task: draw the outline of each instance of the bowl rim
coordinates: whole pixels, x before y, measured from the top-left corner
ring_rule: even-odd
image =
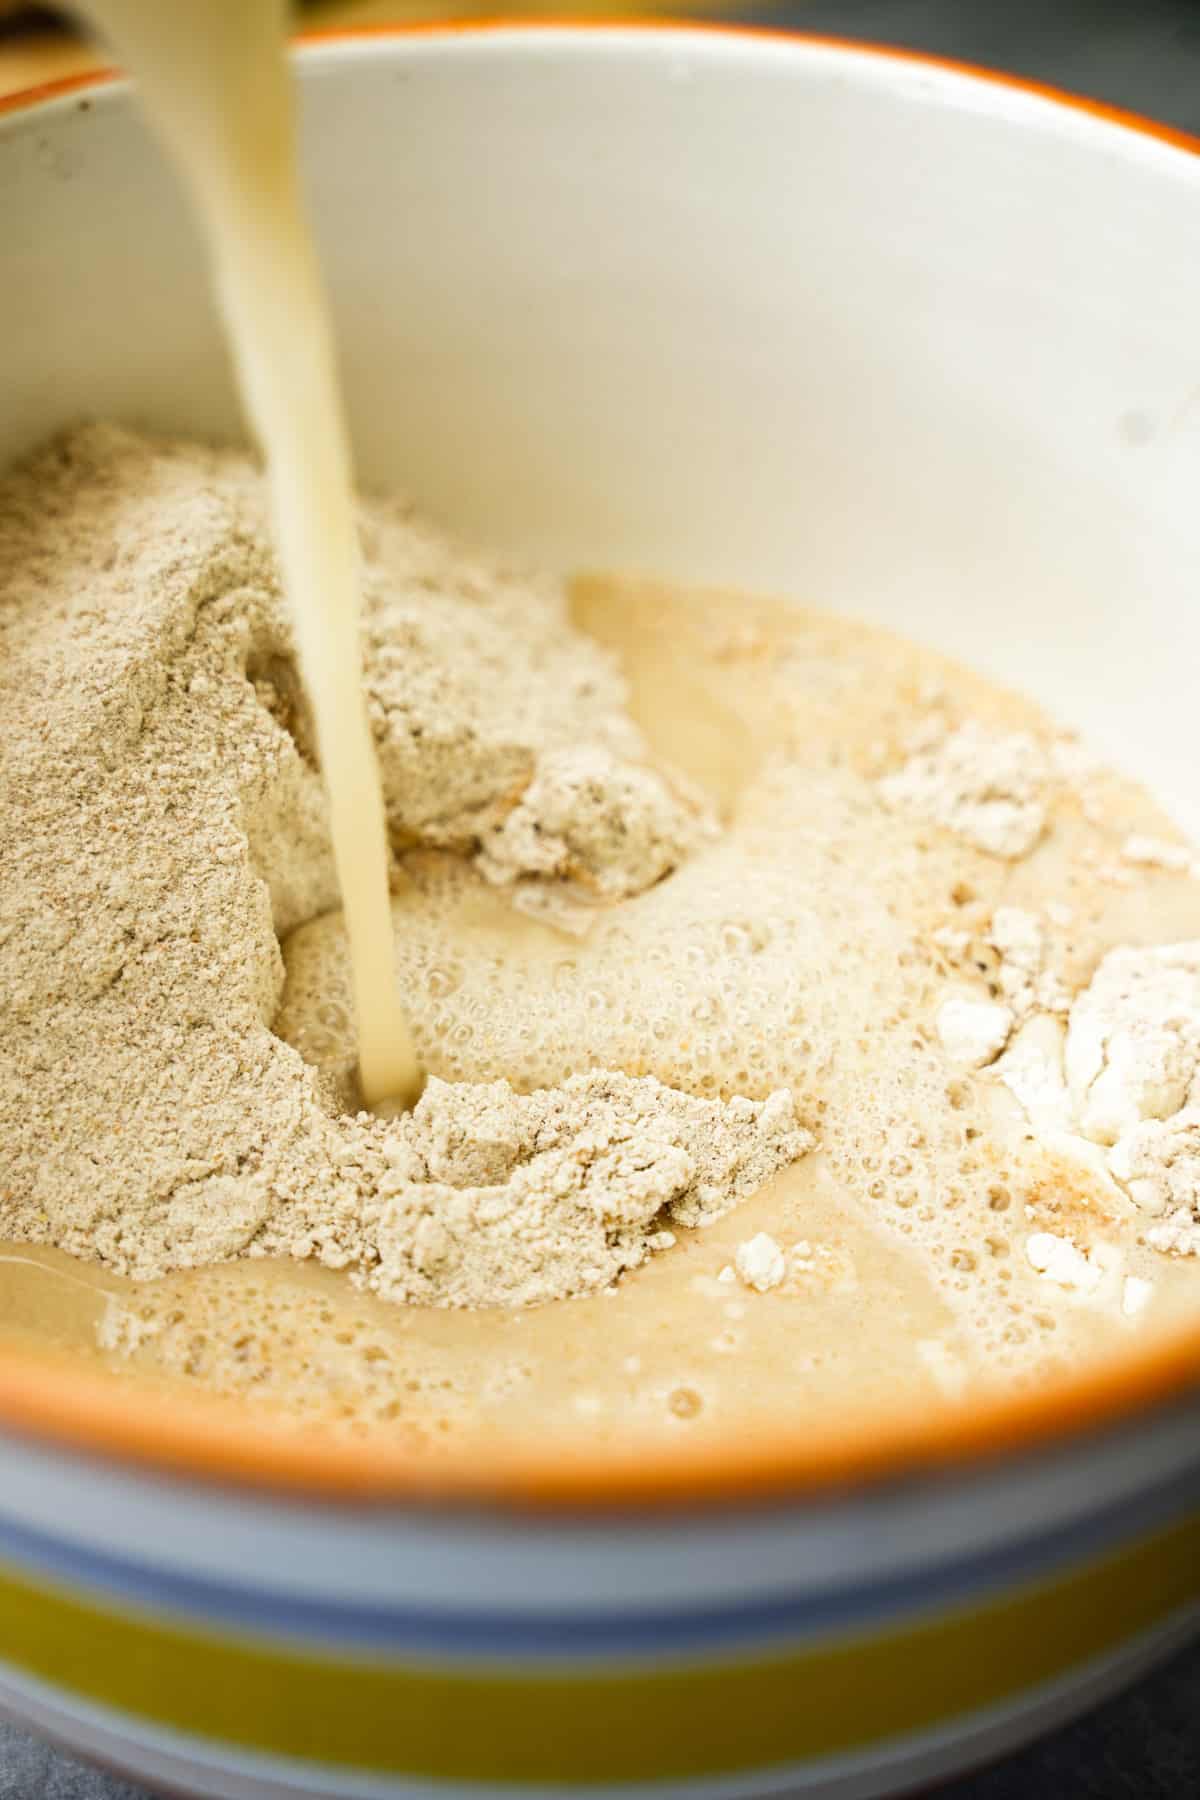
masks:
[[[1121,1428],[1127,1432],[1200,1390],[1200,1322],[1142,1348],[1056,1379],[1051,1386],[936,1411],[915,1402],[883,1421],[865,1416],[810,1440],[801,1428],[789,1437],[763,1426],[697,1444],[640,1441],[601,1451],[581,1442],[550,1447],[535,1437],[449,1453],[429,1462],[374,1438],[336,1440],[316,1426],[287,1426],[234,1401],[204,1395],[182,1396],[77,1367],[66,1354],[0,1344],[0,1430],[17,1437],[232,1489],[266,1489],[314,1500],[359,1503],[461,1504],[504,1509],[578,1513],[814,1501],[900,1478],[943,1476]],[[814,50],[874,65],[931,70],[1000,95],[1025,97],[1200,158],[1200,137],[1103,101],[1075,95],[1049,84],[900,46],[768,27],[669,20],[515,18],[474,21],[383,23],[300,32],[294,42],[306,52],[367,42],[494,40],[534,34],[568,41],[624,35],[676,44],[685,37]],[[125,80],[120,69],[104,65],[0,96],[0,120]]]

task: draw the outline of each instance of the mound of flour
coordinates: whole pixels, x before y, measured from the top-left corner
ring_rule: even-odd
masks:
[[[187,444],[154,442],[112,427],[88,427],[59,439],[0,483],[0,977],[6,1028],[0,1050],[0,1235],[52,1244],[142,1277],[250,1253],[316,1256],[397,1298],[445,1305],[541,1300],[602,1286],[670,1239],[669,1225],[709,1221],[809,1147],[785,1093],[763,1101],[697,1101],[653,1081],[604,1072],[526,1097],[502,1085],[434,1084],[413,1117],[391,1121],[340,1112],[311,1068],[271,1031],[284,979],[278,938],[337,904],[324,799],[267,532],[261,481],[248,458]],[[394,502],[363,502],[365,677],[395,851],[429,845],[470,860],[519,904],[578,930],[595,909],[656,884],[716,829],[701,800],[649,761],[614,660],[571,626],[557,584],[470,558]]]

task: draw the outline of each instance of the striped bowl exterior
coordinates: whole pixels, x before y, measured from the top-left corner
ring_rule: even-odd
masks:
[[[727,1796],[795,1792],[871,1795],[930,1778],[1024,1738],[1121,1680],[1185,1635],[1200,1617],[1200,1414],[1193,1405],[1134,1430],[972,1476],[917,1481],[826,1504],[599,1519],[308,1504],[121,1470],[9,1440],[0,1455],[0,1706],[145,1779],[207,1796],[638,1793]]]

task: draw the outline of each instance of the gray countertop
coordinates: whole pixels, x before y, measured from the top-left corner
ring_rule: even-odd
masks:
[[[1200,132],[1200,0],[812,0],[792,0],[787,6],[753,8],[760,20],[836,35],[906,45],[1020,73]],[[1200,1654],[1200,1647],[1183,1654],[1125,1695],[1024,1753],[942,1790],[943,1800],[1186,1800],[1200,1793]],[[142,1790],[82,1765],[21,1730],[0,1725],[0,1800],[147,1800]]]
[[[1122,1697],[1029,1750],[938,1791],[937,1800],[1193,1800],[1200,1791],[1200,1649],[1182,1655]],[[82,1765],[25,1732],[0,1724],[0,1800],[148,1800],[143,1790]]]
[[[914,48],[1021,74],[1200,133],[1200,7],[1195,0],[779,0],[758,0],[752,9],[763,24],[783,21],[802,30]]]

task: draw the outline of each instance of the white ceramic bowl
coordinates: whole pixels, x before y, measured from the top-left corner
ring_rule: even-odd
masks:
[[[499,29],[331,40],[301,57],[308,178],[338,315],[360,470],[486,538],[572,563],[617,565],[787,592],[895,625],[1044,696],[1200,828],[1194,674],[1200,659],[1200,167],[1194,147],[1138,123],[912,58],[811,41],[679,29]],[[1178,1642],[1200,1614],[1200,1330],[1079,1380],[948,1424],[904,1417],[814,1445],[795,1409],[769,1441],[732,1443],[725,1458],[572,1459],[527,1446],[488,1468],[448,1467],[434,1495],[398,1454],[284,1437],[213,1405],[171,1406],[36,1357],[0,1350],[0,1694],[10,1709],[149,1780],[209,1796],[465,1794],[871,1795],[929,1779],[1032,1735]],[[19,102],[0,119],[0,457],[86,412],[204,433],[237,428],[227,366],[189,219],[122,86],[90,84]]]

